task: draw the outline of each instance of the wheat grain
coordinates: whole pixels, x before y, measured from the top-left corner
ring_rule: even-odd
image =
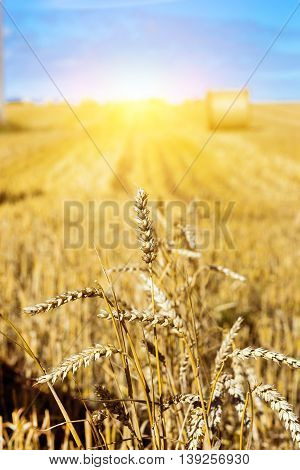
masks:
[[[283,424],[286,430],[290,432],[292,439],[298,446],[300,449],[300,425],[298,417],[294,414],[292,406],[288,403],[284,397],[282,397],[274,387],[270,385],[260,385],[255,389],[254,393],[262,400],[269,404],[272,409],[278,413],[279,417]]]
[[[40,377],[35,382],[40,383],[51,382],[53,384],[59,379],[64,380],[68,373],[68,372],[72,371],[73,375],[81,366],[87,367],[92,360],[97,360],[103,357],[110,357],[112,354],[121,353],[121,351],[112,345],[104,345],[96,344],[96,345],[84,350],[80,353],[74,355],[64,360],[61,364],[54,368],[51,372]]]
[[[272,361],[278,364],[285,364],[292,368],[300,368],[300,360],[290,357],[286,356],[283,354],[262,348],[258,348],[248,347],[243,349],[236,349],[229,357],[236,357],[241,360],[246,360],[252,358],[261,358]]]

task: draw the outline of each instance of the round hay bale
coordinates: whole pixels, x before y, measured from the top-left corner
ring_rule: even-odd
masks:
[[[249,93],[246,89],[241,92],[237,91],[225,91],[221,92],[209,91],[206,97],[206,107],[208,126],[212,129],[220,128],[221,129],[244,128],[248,126],[250,121],[250,112]]]

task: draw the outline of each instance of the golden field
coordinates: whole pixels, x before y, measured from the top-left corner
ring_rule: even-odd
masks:
[[[0,374],[0,416],[0,441],[3,448],[71,448],[76,445],[68,427],[64,424],[50,430],[50,426],[64,421],[46,385],[30,388],[41,372],[33,359],[19,346],[22,341],[8,321],[18,328],[36,356],[47,370],[95,343],[117,344],[113,325],[98,318],[100,299],[85,299],[33,317],[23,313],[22,308],[41,302],[63,292],[97,285],[96,280],[106,289],[110,286],[101,269],[140,262],[139,250],[127,250],[121,241],[113,250],[103,249],[96,236],[98,252],[85,241],[79,249],[64,249],[63,201],[80,201],[87,209],[89,201],[115,201],[122,207],[125,201],[133,200],[138,187],[144,188],[152,200],[221,202],[224,206],[233,200],[234,207],[228,223],[234,246],[208,244],[200,260],[163,261],[174,272],[168,280],[163,264],[156,280],[176,300],[175,286],[181,288],[197,263],[225,266],[247,278],[245,284],[213,272],[203,274],[178,308],[186,322],[193,323],[198,346],[192,345],[204,389],[208,395],[209,373],[223,336],[240,314],[245,316],[244,329],[234,340],[235,347],[258,346],[296,358],[300,356],[300,291],[299,287],[300,243],[300,104],[256,104],[252,106],[251,124],[246,130],[219,130],[210,138],[203,102],[189,102],[176,106],[157,101],[99,106],[89,101],[74,108],[85,130],[65,105],[10,104],[6,107],[7,124],[0,132],[0,309],[1,313]],[[140,355],[143,369],[151,393],[159,399],[178,393],[196,393],[197,385],[191,363],[187,383],[182,384],[178,377],[178,364],[186,354],[182,341],[170,337],[163,328],[157,327],[158,348],[167,359],[166,375],[161,386],[153,371],[157,366],[141,346],[144,332],[140,325],[129,324],[128,328]],[[75,381],[71,375],[56,389],[72,420],[85,418],[82,397],[89,399],[88,408],[94,411],[93,388],[94,383],[105,385],[117,396],[127,396],[126,382],[121,372],[123,362],[113,358],[78,371]],[[300,414],[300,390],[299,371],[253,359],[258,381],[274,386],[293,405],[296,415]],[[289,436],[275,415],[264,407],[252,421],[252,448],[293,448]],[[115,418],[105,420],[100,439],[96,439],[87,421],[74,424],[84,447],[133,448],[130,431]],[[165,423],[158,417],[157,434],[166,432],[168,438],[144,437],[144,447],[183,448],[188,441],[184,425],[187,408],[182,408],[173,423],[170,410],[166,411]],[[113,288],[117,297],[139,308],[146,303],[139,274],[112,274]],[[212,445],[222,440],[222,448],[239,448],[244,428],[232,423],[231,411],[226,409],[227,426]],[[138,428],[137,419],[142,416],[141,434],[151,434],[145,402],[134,410],[129,406],[135,432]],[[134,397],[145,401],[139,372],[132,367]],[[96,145],[121,181],[121,185],[97,150]],[[201,149],[201,153],[182,181],[183,176]],[[95,227],[105,233],[106,225],[99,224]]]

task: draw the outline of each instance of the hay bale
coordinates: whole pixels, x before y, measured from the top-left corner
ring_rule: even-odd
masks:
[[[208,126],[212,129],[218,128],[222,129],[243,128],[248,127],[250,120],[250,111],[249,94],[247,90],[244,90],[240,93],[238,91],[227,91],[219,92],[209,91],[206,96],[206,109]]]

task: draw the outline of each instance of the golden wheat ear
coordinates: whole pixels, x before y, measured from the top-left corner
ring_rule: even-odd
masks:
[[[300,360],[292,357],[286,356],[284,354],[262,348],[246,347],[248,348],[234,350],[230,357],[235,357],[241,360],[246,360],[252,358],[256,359],[260,358],[280,364],[278,365],[284,364],[290,367],[295,369],[300,368]]]
[[[212,382],[215,380],[219,371],[222,366],[223,362],[225,361],[229,354],[232,349],[232,345],[233,341],[237,335],[242,325],[243,319],[242,317],[238,317],[238,318],[231,328],[227,335],[226,335],[216,356],[215,361],[215,368],[213,374],[213,378]]]
[[[300,450],[300,424],[297,416],[294,414],[292,406],[288,403],[284,397],[282,397],[274,387],[270,385],[260,385],[255,389],[254,394],[270,406],[272,410],[276,411],[286,430],[289,431],[293,441],[295,442]]]
[[[92,288],[88,287],[83,289],[71,291],[67,291],[36,305],[23,308],[24,313],[31,315],[35,315],[52,310],[58,308],[63,305],[73,301],[83,299],[95,297],[99,297],[103,298],[103,294],[101,290],[97,288]]]
[[[87,367],[92,360],[97,360],[101,358],[107,358],[114,354],[121,354],[121,350],[116,348],[112,345],[104,345],[96,344],[96,345],[84,350],[81,352],[70,357],[65,359],[61,364],[56,367],[49,373],[37,378],[36,383],[39,384],[47,382],[51,382],[53,384],[59,379],[64,380],[69,372],[72,371],[73,375],[81,366]]]
[[[138,238],[141,244],[142,258],[149,267],[151,269],[153,261],[156,259],[158,246],[153,227],[153,223],[150,217],[150,212],[148,208],[148,195],[144,190],[140,188],[137,192],[135,200],[135,206]]]

